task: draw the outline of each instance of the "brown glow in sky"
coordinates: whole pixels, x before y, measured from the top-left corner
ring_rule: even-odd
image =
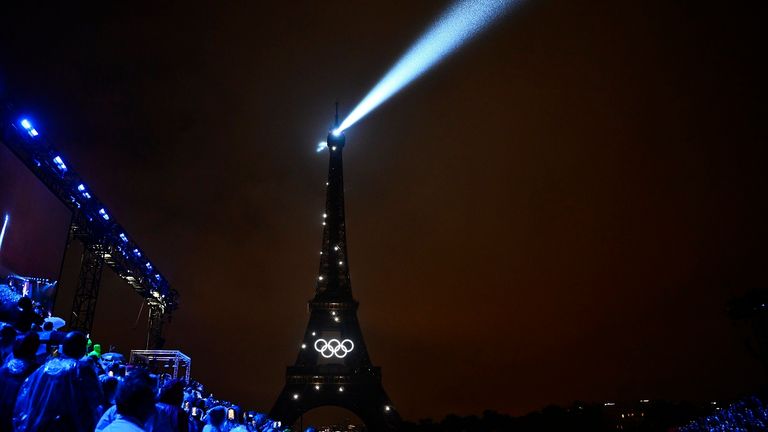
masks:
[[[553,403],[606,400],[727,398],[751,390],[765,378],[744,346],[745,330],[730,323],[724,310],[730,298],[746,289],[766,286],[766,137],[758,88],[765,13],[744,6],[656,0],[643,2],[533,0],[347,132],[345,175],[351,278],[371,359],[383,368],[385,387],[406,419],[495,409],[517,415]],[[185,2],[42,6],[0,5],[0,91],[36,114],[41,126],[182,295],[180,310],[167,330],[168,347],[178,347],[193,358],[193,375],[219,396],[267,411],[282,386],[285,366],[295,359],[318,264],[327,155],[313,150],[328,128],[335,99],[348,111],[442,8],[446,2],[278,2],[274,4]],[[93,337],[127,350],[144,346],[144,328],[134,324],[140,303],[127,286],[105,274]],[[75,283],[79,258],[69,254],[62,289]],[[62,292],[57,308],[66,314],[72,300]]]

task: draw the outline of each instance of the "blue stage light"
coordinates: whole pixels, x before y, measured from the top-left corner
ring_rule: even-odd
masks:
[[[318,152],[318,153],[322,151],[326,148],[327,148],[327,142],[323,141],[322,141],[318,143],[316,148],[316,152]]]
[[[459,0],[439,18],[395,64],[343,121],[335,131],[343,132],[392,96],[456,50],[497,19],[504,15],[517,0]]]
[[[152,270],[152,266],[148,261],[145,265],[148,270],[150,271]]]
[[[53,157],[53,161],[57,168],[63,173],[67,171],[67,167],[60,156]]]
[[[78,190],[84,198],[88,199],[92,198],[91,197],[90,193],[86,191],[86,188],[84,184],[80,184],[77,188]]]
[[[103,219],[108,221],[110,218],[105,209],[103,208],[101,208],[98,212],[101,216]]]
[[[25,118],[20,121],[20,125],[24,128],[31,137],[35,137],[39,135],[35,128],[34,128],[29,120]]]
[[[124,242],[128,242],[128,239],[126,235],[124,234],[126,233],[120,233],[119,235],[120,239]]]
[[[0,231],[0,250],[2,250],[2,246],[3,242],[9,222],[10,218],[10,216],[7,212],[4,217],[3,225],[1,230]]]
[[[136,257],[141,257],[141,254],[139,250],[138,249],[134,249],[133,252]]]

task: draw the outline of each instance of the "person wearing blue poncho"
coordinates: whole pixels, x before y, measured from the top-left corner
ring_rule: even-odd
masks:
[[[16,399],[21,386],[24,381],[38,366],[35,360],[35,353],[39,344],[39,338],[36,332],[29,332],[24,335],[17,338],[13,347],[13,352],[0,369],[0,432],[13,432],[12,418]]]
[[[16,432],[59,431],[92,432],[96,424],[98,411],[98,403],[102,398],[98,379],[92,367],[82,359],[86,353],[86,336],[79,332],[69,332],[61,346],[62,355],[49,360],[29,376],[22,386],[15,405],[13,422]]]

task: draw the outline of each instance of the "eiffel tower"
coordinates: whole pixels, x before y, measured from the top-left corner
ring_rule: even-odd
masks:
[[[360,418],[372,432],[398,430],[401,419],[384,390],[381,380],[381,368],[373,365],[369,357],[357,317],[358,302],[352,297],[345,227],[342,152],[346,142],[343,132],[331,132],[326,140],[330,157],[327,187],[326,208],[323,218],[323,234],[319,273],[317,278],[314,298],[309,301],[309,320],[295,364],[287,368],[285,385],[270,413],[270,418],[281,421],[286,425],[292,425],[305,412],[320,406],[336,406],[348,409]]]

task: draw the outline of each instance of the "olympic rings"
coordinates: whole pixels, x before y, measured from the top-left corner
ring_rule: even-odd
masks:
[[[317,339],[314,344],[314,347],[316,351],[326,358],[333,358],[331,357],[343,358],[354,349],[354,343],[349,339],[339,340],[334,338],[327,341],[324,339]]]

